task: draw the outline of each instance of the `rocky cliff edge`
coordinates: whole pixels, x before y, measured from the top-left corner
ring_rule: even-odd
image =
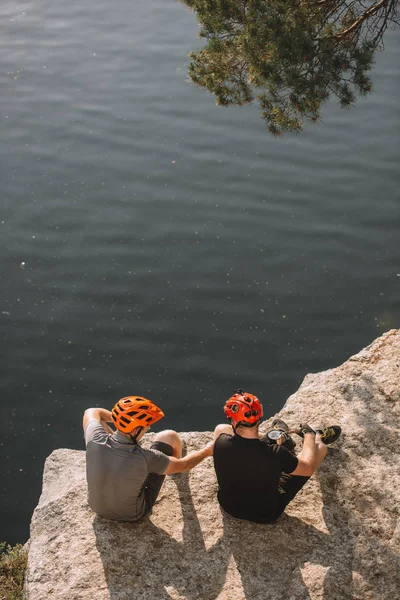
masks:
[[[292,426],[305,421],[323,425],[338,423],[344,428],[342,438],[329,452],[326,461],[288,508],[286,513],[275,525],[257,525],[233,519],[223,514],[216,500],[216,483],[211,458],[187,474],[167,477],[151,517],[139,524],[117,523],[96,517],[86,504],[85,455],[83,451],[60,449],[53,452],[45,463],[42,495],[33,515],[24,600],[382,600],[398,598],[400,588],[399,459],[400,353],[400,330],[391,330],[338,368],[306,377],[298,392],[289,398],[279,415]],[[189,451],[200,447],[213,436],[210,432],[182,433]],[[153,436],[147,435],[146,444],[151,442]]]

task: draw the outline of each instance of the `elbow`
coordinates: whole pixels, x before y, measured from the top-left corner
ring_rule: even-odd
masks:
[[[172,463],[171,459],[168,467],[165,473],[165,475],[172,475],[182,473],[188,470],[186,463],[181,462],[180,459],[175,459]]]
[[[185,459],[182,459],[182,461],[178,466],[178,467],[177,473],[182,473],[186,472],[190,470],[190,466],[189,465]]]
[[[307,474],[305,475],[309,477],[313,475],[316,469],[316,466],[315,461],[311,461],[309,462],[308,462],[305,469]]]
[[[90,420],[91,412],[90,414],[91,409],[87,409],[84,411],[82,423],[83,425],[84,430],[86,426]]]
[[[95,408],[87,408],[84,412],[84,417],[89,418],[93,418],[94,412],[99,410]]]
[[[308,477],[312,476],[315,471],[315,466],[314,461],[305,461],[303,460],[298,466],[298,468],[292,473],[303,477]]]

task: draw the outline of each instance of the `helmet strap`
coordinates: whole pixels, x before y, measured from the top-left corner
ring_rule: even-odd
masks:
[[[129,434],[129,436],[132,441],[132,442],[137,443],[137,439],[142,431],[144,427],[138,426],[136,431],[134,435]]]

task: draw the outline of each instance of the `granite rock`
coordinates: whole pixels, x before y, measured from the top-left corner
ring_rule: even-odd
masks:
[[[279,415],[293,427],[304,421],[317,425],[341,424],[343,436],[329,451],[327,459],[274,525],[258,525],[233,519],[222,512],[216,500],[216,482],[211,459],[206,460],[189,473],[167,477],[151,517],[137,524],[113,522],[96,516],[88,507],[85,477],[85,452],[60,448],[50,455],[45,464],[42,496],[33,514],[24,595],[25,600],[390,600],[399,597],[400,584],[399,461],[400,351],[400,330],[391,330],[339,367],[322,373],[307,376],[297,392],[288,399]],[[182,433],[189,452],[199,448],[212,438],[211,432]],[[145,440],[146,446],[153,440],[151,434]],[[276,414],[263,424],[264,429]]]

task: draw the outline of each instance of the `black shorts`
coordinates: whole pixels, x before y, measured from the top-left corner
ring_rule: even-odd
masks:
[[[146,508],[145,515],[150,514],[157,498],[165,478],[165,475],[149,473],[145,481],[144,486],[145,502]],[[151,449],[160,451],[168,456],[172,456],[173,452],[173,449],[171,445],[161,441],[156,441],[151,445]]]
[[[280,477],[278,489],[279,497],[280,514],[282,514],[289,503],[303,487],[310,477],[292,475],[282,472]],[[290,437],[288,443],[284,442],[283,446],[287,448],[291,453],[295,455],[294,450],[292,445],[293,443]],[[266,433],[260,441],[271,444],[271,442]]]
[[[288,504],[303,487],[311,477],[293,475],[287,474],[282,472],[279,483],[278,491],[279,493],[279,503],[282,513]]]

